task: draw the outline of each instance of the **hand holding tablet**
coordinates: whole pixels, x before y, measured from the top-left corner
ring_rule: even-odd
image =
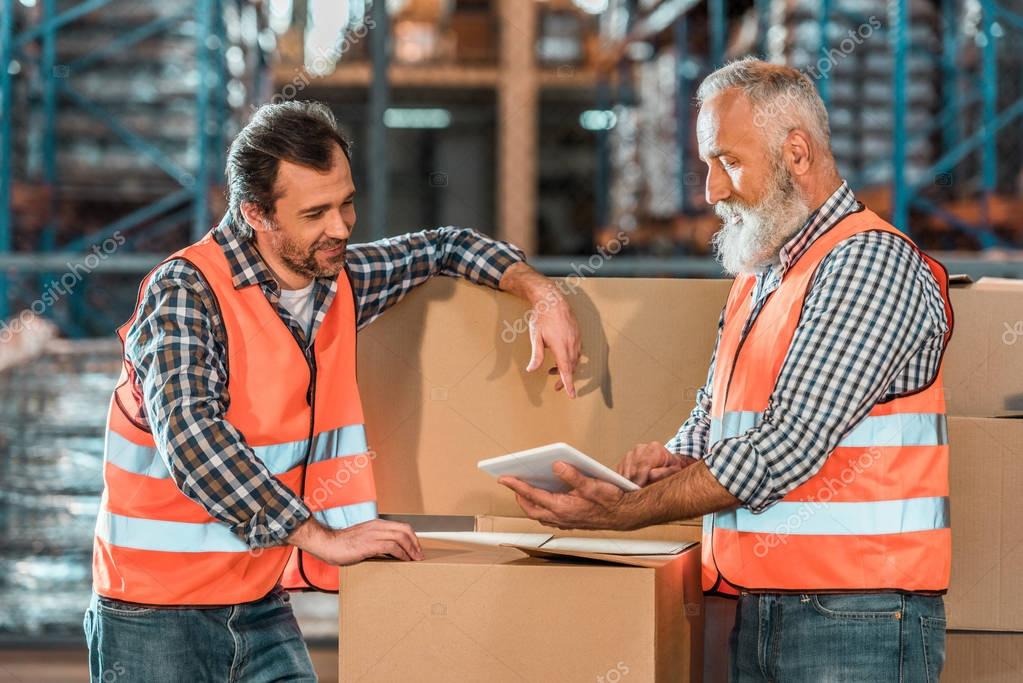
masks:
[[[613,484],[626,491],[639,490],[639,486],[606,466],[565,443],[555,443],[480,461],[478,465],[479,469],[497,478],[506,475],[515,477],[532,486],[554,493],[564,493],[571,489],[552,470],[554,463],[560,461],[571,465],[583,475]]]

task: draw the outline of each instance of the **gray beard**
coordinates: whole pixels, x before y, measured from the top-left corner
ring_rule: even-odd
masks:
[[[723,201],[715,204],[715,212],[724,222],[721,229],[713,236],[712,243],[717,260],[729,275],[749,274],[778,263],[781,248],[805,223],[811,212],[799,193],[785,167],[776,166],[773,172],[772,186],[763,199],[755,206],[748,206],[735,202]],[[737,214],[741,220],[737,222],[732,219]]]

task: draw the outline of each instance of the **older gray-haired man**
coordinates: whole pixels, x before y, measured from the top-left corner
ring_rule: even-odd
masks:
[[[704,515],[703,555],[705,591],[739,598],[730,645],[731,680],[801,682],[832,680],[937,681],[944,662],[945,619],[942,596],[948,585],[950,557],[946,439],[940,365],[951,330],[946,272],[904,235],[859,203],[840,177],[831,153],[826,110],[811,81],[794,69],[745,58],[711,74],[700,87],[697,132],[701,159],[707,164],[706,198],[724,222],[714,241],[720,261],[736,277],[720,321],[718,339],[707,380],[688,419],[668,443],[641,444],[626,455],[619,471],[644,487],[630,494],[559,463],[554,469],[573,489],[556,495],[504,477],[527,515],[562,528],[629,528]]]

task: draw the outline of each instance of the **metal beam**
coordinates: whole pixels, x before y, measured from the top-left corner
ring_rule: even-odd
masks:
[[[3,11],[0,15],[0,256],[8,254],[11,250],[13,226],[12,191],[13,165],[11,159],[13,148],[12,132],[13,106],[13,81],[14,75],[11,71],[13,58],[13,40],[14,0],[3,0]],[[6,274],[0,272],[0,320],[6,320],[9,314],[8,283]]]
[[[719,264],[710,257],[683,257],[663,258],[619,256],[604,261],[598,270],[589,269],[589,256],[571,257],[535,257],[530,260],[531,265],[541,272],[551,276],[599,277],[678,277],[721,278],[726,277]],[[966,274],[975,279],[985,276],[1023,278],[1023,255],[1006,259],[989,259],[966,252],[930,252],[953,274]],[[20,272],[45,272],[66,270],[73,264],[83,262],[87,253],[62,251],[43,254],[16,253],[0,254],[0,270]],[[146,273],[166,258],[166,254],[142,253],[119,253],[112,257],[100,260],[90,273]]]
[[[369,172],[370,209],[369,234],[371,240],[385,238],[388,233],[388,203],[390,199],[388,131],[383,122],[385,112],[389,105],[390,91],[388,79],[390,28],[385,0],[373,0],[371,14],[375,24],[370,33],[370,52],[373,71],[369,94],[368,168]]]
[[[942,99],[945,104],[943,111],[939,116],[942,126],[942,149],[944,153],[958,145],[960,112],[959,95],[959,34],[958,16],[959,4],[958,0],[941,0],[942,18],[942,39],[943,49],[941,58],[942,76]]]
[[[909,11],[908,0],[893,0],[889,5],[889,21],[891,45],[894,53],[893,84],[893,115],[894,119],[893,134],[892,192],[893,202],[891,221],[894,226],[905,232],[908,231],[908,215],[912,191],[905,184],[906,150],[907,86],[908,74],[907,51]]]
[[[207,129],[210,120],[209,113],[210,90],[209,73],[211,61],[211,51],[213,0],[196,0],[197,30],[196,43],[199,78],[196,107],[196,128],[198,151],[198,165],[192,187],[194,191],[194,213],[191,233],[194,240],[198,240],[209,229],[208,190],[207,185],[208,173],[207,154],[209,137]]]
[[[95,102],[79,93],[65,82],[60,82],[60,90],[80,108],[105,125],[128,145],[147,158],[177,182],[184,184],[181,180],[191,178],[191,174],[179,166],[158,148],[123,125],[117,117]]]
[[[67,64],[69,74],[75,74],[84,70],[101,61],[107,57],[118,53],[133,45],[157,34],[188,17],[188,13],[181,13],[168,17],[160,17],[119,36],[95,50]]]
[[[723,64],[725,51],[726,31],[725,21],[726,21],[724,0],[708,0],[708,15],[710,39],[710,69],[715,70]]]
[[[537,3],[520,0],[498,0],[497,7],[501,18],[500,63],[497,98],[498,120],[498,186],[497,201],[499,237],[520,246],[528,255],[536,252],[538,237],[537,222],[539,109],[538,71],[535,60],[535,48],[537,24]]]
[[[689,75],[688,24],[688,16],[683,15],[676,20],[673,38],[676,51],[676,142],[678,157],[677,163],[678,171],[678,196],[677,209],[680,215],[688,212],[688,186],[687,179],[689,172],[690,152],[689,154],[691,99],[691,84]]]
[[[108,4],[113,0],[87,0],[62,13],[54,16],[38,24],[18,35],[15,39],[15,49],[19,50],[33,40],[47,33],[53,33],[65,25]]]
[[[187,189],[181,189],[150,204],[140,208],[96,231],[75,239],[62,247],[65,250],[78,250],[97,243],[113,236],[119,231],[128,230],[163,213],[188,200],[191,196],[191,191]]]
[[[831,4],[830,0],[820,0],[818,12],[819,10],[818,22],[820,53],[819,59],[830,60],[828,52],[830,43],[828,33],[828,28],[831,12]],[[820,76],[817,80],[817,89],[826,108],[829,104],[829,83],[830,73],[832,66],[827,71],[819,70]]]

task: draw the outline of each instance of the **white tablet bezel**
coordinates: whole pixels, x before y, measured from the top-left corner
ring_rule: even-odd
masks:
[[[558,461],[566,462],[587,476],[613,484],[627,491],[633,491],[642,488],[608,467],[579,451],[567,443],[558,442],[483,460],[478,462],[478,468],[496,478],[505,475],[514,476],[538,488],[553,492],[564,492],[570,489],[562,483],[552,471],[553,464]],[[537,473],[541,471],[548,473],[541,478]]]

